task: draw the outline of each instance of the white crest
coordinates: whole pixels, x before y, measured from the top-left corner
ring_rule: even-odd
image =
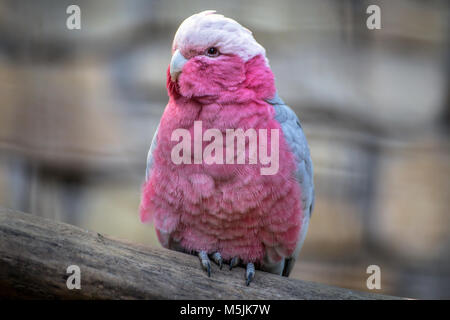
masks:
[[[218,48],[221,53],[230,54],[236,54],[246,61],[260,54],[265,58],[265,50],[254,38],[251,31],[244,27],[234,20],[217,13],[213,10],[208,10],[193,15],[183,21],[175,35],[172,50],[194,48],[202,48],[206,49],[213,46]]]

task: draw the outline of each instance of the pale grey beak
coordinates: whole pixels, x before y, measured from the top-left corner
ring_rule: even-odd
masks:
[[[176,80],[181,72],[184,65],[188,60],[180,53],[180,52],[178,48],[174,53],[171,60],[170,65],[170,73],[172,81],[176,81]]]

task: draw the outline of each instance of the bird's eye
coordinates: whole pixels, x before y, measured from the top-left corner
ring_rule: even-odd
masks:
[[[218,49],[214,47],[211,47],[206,50],[206,55],[210,57],[216,57],[220,54],[219,53]]]

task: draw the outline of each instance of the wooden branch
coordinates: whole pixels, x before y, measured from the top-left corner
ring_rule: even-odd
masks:
[[[70,225],[7,209],[0,208],[0,297],[5,298],[112,299],[388,299],[392,297],[360,292],[292,279],[257,271],[255,279],[249,287],[245,286],[243,268],[237,268],[231,271],[226,268],[219,270],[217,266],[213,266],[211,279],[202,271],[198,259],[193,256],[163,249],[156,249],[120,241]],[[66,285],[67,269],[71,265],[78,265],[81,271],[81,289],[69,290]]]

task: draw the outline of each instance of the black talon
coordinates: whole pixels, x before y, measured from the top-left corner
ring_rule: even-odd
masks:
[[[219,252],[215,252],[212,256],[213,261],[217,264],[218,264],[218,265],[221,271],[223,264],[223,260],[220,253]]]
[[[235,258],[232,258],[231,262],[230,260],[229,270],[232,270],[233,267],[237,266],[239,262],[239,258],[237,257],[233,257]]]
[[[246,269],[246,285],[249,286],[250,282],[254,279],[255,273],[255,268],[253,263],[248,263]]]
[[[207,272],[209,278],[211,275],[211,268],[210,261],[206,252],[207,251],[200,251],[198,254],[198,256],[199,258],[203,269]]]

